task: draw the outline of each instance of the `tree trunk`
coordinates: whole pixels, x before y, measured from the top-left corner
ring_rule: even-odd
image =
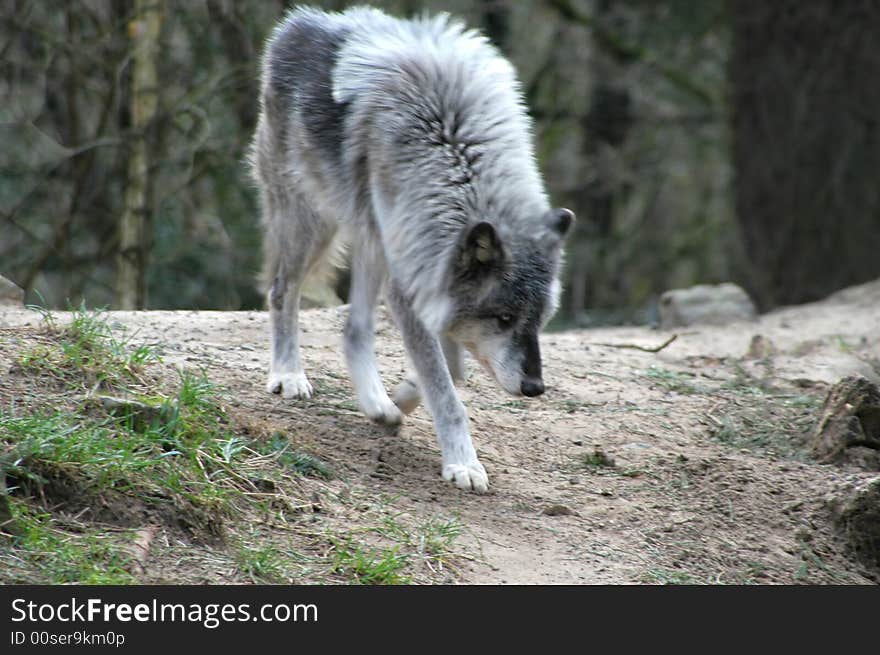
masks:
[[[507,0],[481,0],[480,5],[481,21],[484,33],[495,46],[502,50],[506,47],[509,34],[510,9]]]
[[[880,277],[880,184],[876,183],[880,162],[880,50],[876,47],[880,28],[880,4],[871,0],[839,2],[832,0],[743,0],[729,3],[733,32],[730,72],[736,209],[749,262],[740,277],[763,311],[777,305],[813,301],[841,287]]]
[[[132,77],[131,118],[133,137],[130,146],[124,208],[119,227],[119,248],[117,262],[116,299],[119,309],[140,309],[146,306],[146,276],[151,237],[151,186],[150,173],[151,127],[157,110],[159,93],[157,67],[159,43],[164,7],[161,0],[135,0],[135,16],[129,24],[133,64]]]
[[[592,86],[589,109],[580,122],[585,136],[583,158],[589,169],[588,182],[580,189],[578,206],[584,209],[571,240],[569,313],[577,321],[587,308],[601,308],[619,304],[619,298],[614,297],[618,273],[609,267],[608,256],[612,243],[616,203],[622,183],[612,164],[613,154],[623,147],[633,122],[630,94],[625,82],[625,70],[627,63],[619,54],[609,50],[600,39],[594,39],[595,45],[591,68]],[[604,29],[613,20],[613,8],[610,0],[597,0],[593,5],[593,20]]]

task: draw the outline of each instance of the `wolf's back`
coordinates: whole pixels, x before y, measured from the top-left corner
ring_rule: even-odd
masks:
[[[309,9],[295,9],[288,13],[275,29],[267,42],[263,62],[261,100],[265,116],[272,124],[274,134],[283,139],[290,120],[295,114],[324,155],[338,161],[341,155],[341,136],[344,130],[345,104],[334,102],[331,93],[333,68],[351,27],[341,14],[331,14]]]

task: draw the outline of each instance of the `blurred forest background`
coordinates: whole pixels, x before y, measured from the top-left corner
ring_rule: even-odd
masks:
[[[571,207],[579,218],[569,244],[562,322],[584,325],[652,321],[658,295],[668,288],[732,280],[746,287],[761,309],[817,299],[842,286],[880,277],[880,3],[875,0],[441,0],[425,2],[403,0],[370,3],[401,16],[445,9],[484,31],[517,66],[535,123],[539,157],[554,203]],[[264,297],[256,285],[260,243],[256,199],[243,160],[256,119],[259,57],[264,40],[289,3],[222,0],[0,0],[0,273],[26,290],[28,301],[60,307],[85,301],[89,306],[224,309],[262,308]],[[309,3],[337,11],[353,3],[325,1]]]

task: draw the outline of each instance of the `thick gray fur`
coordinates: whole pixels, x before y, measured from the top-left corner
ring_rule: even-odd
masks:
[[[289,397],[307,397],[313,392],[303,370],[298,344],[298,308],[302,283],[339,241],[348,242],[352,257],[351,307],[344,338],[348,365],[361,407],[374,420],[395,424],[424,397],[433,417],[443,456],[443,477],[463,488],[486,491],[489,481],[470,440],[467,416],[452,383],[464,377],[463,349],[469,351],[511,394],[535,396],[544,391],[537,334],[557,307],[561,243],[573,217],[568,210],[551,210],[534,158],[530,124],[512,66],[483,37],[445,16],[400,21],[374,9],[358,8],[334,14],[299,7],[289,12],[270,36],[263,60],[260,115],[251,153],[252,172],[259,188],[263,212],[265,276],[273,335],[268,390]],[[413,364],[416,375],[401,384],[392,403],[383,387],[373,352],[373,309],[383,288]]]

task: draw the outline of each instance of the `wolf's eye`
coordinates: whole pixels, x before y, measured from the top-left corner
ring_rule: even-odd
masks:
[[[502,314],[496,317],[499,325],[502,329],[506,329],[511,327],[513,322],[513,317],[508,314]]]

